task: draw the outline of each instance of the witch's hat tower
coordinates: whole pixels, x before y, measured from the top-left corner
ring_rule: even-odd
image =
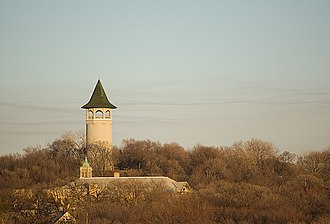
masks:
[[[107,144],[112,145],[112,110],[117,108],[116,106],[110,103],[104,90],[100,80],[98,81],[91,97],[88,103],[81,107],[86,110],[86,146],[94,143],[103,142]]]

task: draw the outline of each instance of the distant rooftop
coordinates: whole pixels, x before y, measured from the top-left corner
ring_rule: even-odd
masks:
[[[114,105],[110,103],[104,90],[100,80],[98,80],[98,81],[91,97],[88,103],[81,107],[84,109],[95,108],[110,108],[114,109],[118,108]]]
[[[101,187],[105,187],[108,185],[115,183],[122,183],[129,182],[147,184],[154,184],[163,186],[166,189],[172,192],[184,192],[190,189],[189,184],[186,182],[178,182],[168,177],[162,176],[145,176],[141,177],[99,177],[81,178],[77,180],[77,183],[98,184]]]

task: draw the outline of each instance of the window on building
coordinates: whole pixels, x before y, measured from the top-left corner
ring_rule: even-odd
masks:
[[[103,112],[101,110],[97,110],[95,116],[97,118],[103,118]]]
[[[88,118],[91,119],[93,119],[93,111],[91,110],[89,110],[88,114]]]
[[[105,118],[108,118],[109,120],[110,116],[110,111],[108,109],[105,113]]]

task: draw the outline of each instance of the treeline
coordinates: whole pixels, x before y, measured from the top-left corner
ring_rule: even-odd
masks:
[[[129,139],[123,141],[120,146],[114,146],[110,152],[106,145],[100,145],[89,148],[89,159],[93,169],[93,176],[107,176],[112,174],[111,166],[126,176],[147,176],[152,175],[167,176],[178,181],[188,181],[193,190],[191,194],[181,195],[168,195],[158,191],[148,197],[129,205],[116,201],[101,200],[85,205],[77,206],[72,212],[82,224],[85,219],[87,210],[90,223],[246,223],[330,223],[330,148],[318,151],[312,151],[303,155],[295,155],[289,152],[279,152],[273,144],[255,139],[243,142],[239,142],[227,147],[213,147],[198,145],[188,151],[176,143],[164,144],[148,140],[139,140]],[[21,154],[4,155],[0,157],[0,217],[4,220],[13,220],[9,217],[16,216],[15,222],[19,224],[18,201],[24,208],[24,197],[15,195],[14,190],[21,189],[32,189],[36,192],[40,189],[48,189],[66,184],[79,178],[79,169],[86,154],[84,146],[84,139],[71,133],[67,133],[44,148],[38,147],[29,147]],[[41,206],[48,206],[58,207],[53,200],[46,196],[30,198],[30,203],[27,207],[35,206],[36,199],[40,204],[41,198],[47,198],[47,203]],[[44,208],[40,207],[40,217],[45,216]],[[37,218],[30,223],[38,223]]]

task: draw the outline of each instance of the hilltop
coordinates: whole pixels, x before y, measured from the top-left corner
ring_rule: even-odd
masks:
[[[176,143],[163,144],[149,140],[125,139],[120,146],[113,146],[111,155],[106,155],[107,149],[101,146],[96,147],[89,157],[94,173],[99,176],[110,176],[114,172],[105,168],[109,161],[125,176],[166,176],[179,181],[188,181],[192,189],[192,193],[169,195],[156,189],[141,197],[136,193],[144,190],[135,185],[134,201],[123,200],[125,195],[110,198],[104,197],[100,194],[98,199],[90,201],[85,200],[65,202],[76,205],[66,209],[77,218],[78,223],[83,223],[87,213],[91,223],[169,223],[330,223],[330,197],[329,193],[330,181],[330,148],[298,155],[288,152],[279,152],[272,143],[256,139],[236,143],[231,146],[208,146],[198,145],[188,150]],[[83,139],[73,134],[66,134],[44,147],[28,147],[20,154],[0,156],[0,221],[6,223],[34,223],[42,223],[50,217],[50,212],[58,209],[61,205],[48,195],[44,190],[62,186],[79,178],[79,168],[82,164],[86,152]],[[22,212],[34,209],[34,218]],[[30,193],[17,194],[22,191]]]

